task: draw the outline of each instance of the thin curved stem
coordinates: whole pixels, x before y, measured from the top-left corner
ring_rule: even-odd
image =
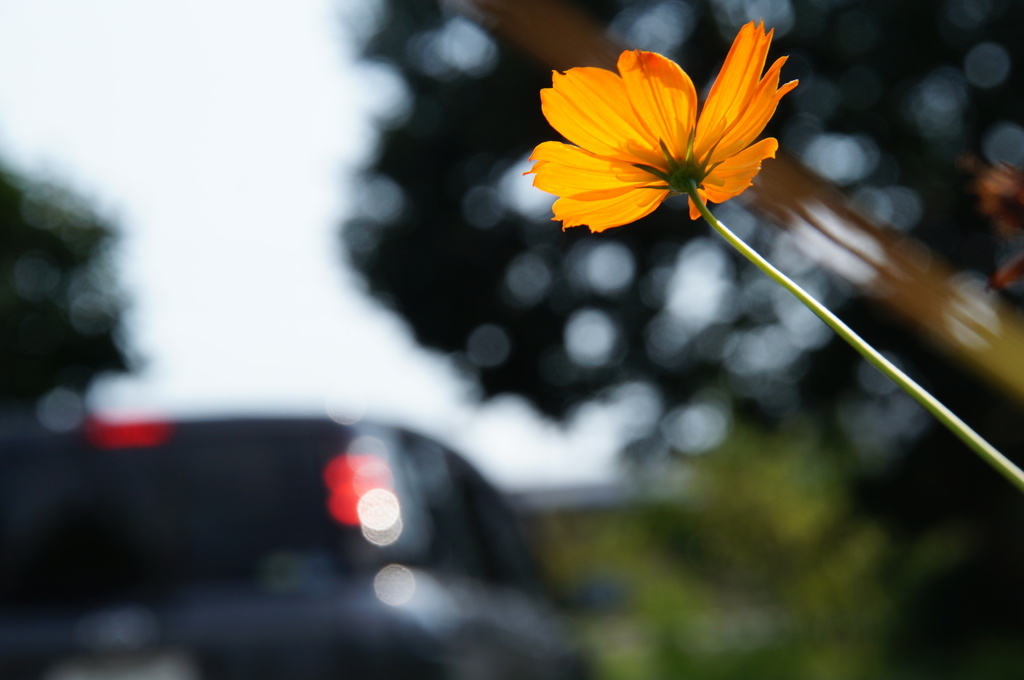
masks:
[[[832,312],[784,274],[778,270],[713,216],[698,193],[696,182],[690,181],[687,186],[687,194],[707,222],[734,248],[771,278],[782,286],[813,312],[843,339],[866,359],[910,395],[970,448],[1024,493],[1024,472],[979,435],[943,404],[893,364],[859,336]]]

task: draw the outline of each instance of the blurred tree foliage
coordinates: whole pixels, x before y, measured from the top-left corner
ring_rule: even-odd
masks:
[[[897,640],[907,649],[958,660],[982,642],[1024,636],[1024,591],[1017,586],[1024,571],[1024,499],[841,343],[807,312],[688,219],[679,199],[634,225],[596,236],[579,229],[563,232],[550,219],[550,198],[529,187],[526,158],[537,142],[557,138],[540,113],[538,90],[550,85],[550,72],[440,4],[411,0],[383,0],[373,5],[362,49],[384,92],[395,94],[380,121],[381,139],[359,185],[357,213],[342,228],[348,256],[378,298],[406,319],[422,344],[449,353],[477,378],[485,394],[520,393],[547,414],[564,418],[588,400],[608,400],[635,415],[626,456],[642,468],[720,445],[733,422],[777,427],[800,415],[811,416],[824,437],[849,439],[860,455],[855,475],[844,477],[853,510],[875,519],[889,541],[909,544],[951,526],[971,537],[963,560],[931,579],[900,612]],[[957,161],[963,153],[1024,165],[1024,90],[1014,87],[1024,52],[1017,34],[1024,19],[1024,4],[1000,0],[861,0],[581,0],[580,4],[628,45],[659,51],[679,61],[700,87],[711,79],[740,23],[761,17],[777,30],[771,56],[791,55],[782,77],[801,79],[767,130],[810,166],[845,189],[861,208],[918,238],[981,281],[1007,246],[978,214]],[[784,235],[736,201],[715,208],[717,215],[818,296],[1004,452],[1019,459],[1024,441],[1019,410],[795,253]]]
[[[123,306],[107,261],[114,231],[81,198],[53,184],[26,179],[0,167],[0,375],[0,407],[11,413],[33,408],[42,398],[40,414],[53,425],[68,425],[81,415],[81,395],[93,378],[101,372],[124,370],[126,363],[116,335]]]
[[[971,540],[962,526],[938,526],[908,542],[896,541],[878,520],[856,512],[850,481],[859,463],[848,447],[830,442],[803,424],[791,423],[775,433],[740,425],[713,454],[667,463],[646,474],[640,499],[625,509],[568,509],[533,518],[552,587],[570,602],[581,637],[597,659],[598,677],[607,680],[723,680],[728,678],[870,680],[933,678],[1013,678],[1024,663],[1024,650],[1004,639],[997,669],[990,668],[992,646],[973,650],[953,667],[943,669],[937,660],[900,655],[901,618],[928,580],[944,573],[967,557]]]

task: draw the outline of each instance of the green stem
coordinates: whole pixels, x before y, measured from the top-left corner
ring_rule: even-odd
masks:
[[[731,245],[772,279],[781,285],[813,312],[868,361],[914,398],[926,409],[969,447],[1019,489],[1024,492],[1024,472],[980,436],[944,405],[872,347],[827,308],[766,260],[713,216],[698,193],[696,182],[690,181],[687,185],[687,194],[707,222]]]

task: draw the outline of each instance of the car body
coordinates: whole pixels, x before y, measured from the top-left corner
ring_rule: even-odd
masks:
[[[89,419],[83,427],[66,433],[34,432],[0,436],[0,678],[7,680],[136,680],[394,678],[487,680],[584,678],[583,665],[545,598],[517,520],[498,492],[461,457],[435,441],[398,428],[371,424],[343,425],[328,419],[257,418],[195,421]]]

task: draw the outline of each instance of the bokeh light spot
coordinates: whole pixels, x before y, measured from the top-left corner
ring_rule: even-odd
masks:
[[[416,582],[413,572],[402,565],[392,564],[381,569],[374,578],[374,591],[379,600],[389,605],[398,606],[406,603],[413,598],[416,588]]]
[[[899,186],[892,186],[884,188],[868,187],[863,187],[854,194],[854,204],[868,216],[904,231],[909,230],[917,224],[923,214],[923,204],[917,192],[907,187]]]
[[[400,517],[400,508],[397,496],[392,492],[382,488],[374,488],[362,495],[358,503],[357,509],[360,521],[366,527],[376,530],[384,530],[394,525]]]
[[[955,26],[965,30],[971,30],[979,27],[987,21],[992,13],[993,5],[992,0],[948,0],[945,7],[946,18]]]
[[[592,308],[585,308],[575,311],[566,323],[564,335],[564,342],[568,356],[578,365],[588,367],[596,367],[606,365],[611,362],[619,339],[619,330],[617,324],[603,311]]]
[[[498,181],[498,191],[503,203],[506,208],[523,217],[535,220],[550,220],[553,202],[557,199],[553,195],[536,189],[533,185],[532,175],[523,175],[531,166],[528,155],[524,155],[516,162],[511,165]]]
[[[18,257],[14,264],[12,275],[14,287],[17,294],[24,299],[32,301],[41,301],[52,295],[58,288],[61,281],[61,273],[46,254],[41,252],[29,252]]]
[[[576,244],[567,257],[567,264],[570,280],[579,287],[601,295],[612,296],[623,292],[632,283],[636,267],[632,252],[623,244],[612,241],[587,239]]]
[[[666,310],[675,318],[691,329],[698,330],[726,316],[733,288],[731,265],[720,247],[709,239],[697,237],[680,251],[667,290]]]
[[[968,52],[964,60],[964,72],[968,82],[975,87],[986,89],[995,87],[1003,83],[1009,75],[1011,67],[1011,59],[1005,48],[998,44],[989,42],[985,42],[977,45]]]
[[[623,43],[641,49],[667,54],[674,52],[688,39],[696,25],[693,7],[678,0],[668,0],[661,2],[638,3],[627,7],[618,14],[610,25],[610,32],[621,39]]]
[[[877,165],[880,153],[875,142],[866,136],[837,134],[821,134],[811,140],[804,153],[804,159],[815,171],[839,184],[846,185],[862,180],[870,174]]]
[[[501,327],[494,324],[482,324],[474,329],[467,338],[466,349],[466,355],[470,362],[481,368],[492,368],[502,365],[508,358],[511,352],[512,344],[511,339],[506,331]]]
[[[735,32],[740,26],[748,21],[762,19],[766,25],[774,28],[776,37],[782,37],[791,30],[794,20],[794,11],[790,0],[715,0],[712,4],[714,10],[720,21],[728,26],[724,33],[730,34]]]
[[[399,499],[393,492],[382,488],[375,488],[362,495],[358,502],[357,511],[363,535],[369,542],[382,546],[391,544],[398,540],[402,532],[403,527]]]
[[[1012,122],[1003,121],[994,125],[985,134],[982,141],[982,151],[987,160],[992,163],[1004,162],[1018,166],[1024,165],[1024,128]]]
[[[940,67],[928,75],[912,88],[904,105],[904,115],[919,128],[924,136],[936,139],[947,139],[956,135],[962,130],[964,113],[967,103],[967,93],[964,77],[958,70],[947,67]]]
[[[36,414],[40,422],[47,428],[53,431],[61,432],[68,431],[82,424],[86,416],[86,410],[82,398],[75,392],[65,387],[57,387],[46,394],[36,404]]]
[[[391,178],[380,174],[365,177],[361,182],[362,186],[355,192],[356,199],[355,213],[361,217],[367,218],[379,223],[390,223],[395,221],[401,214],[405,206],[405,193],[399,185]]]
[[[673,448],[684,453],[695,454],[703,453],[720,444],[728,433],[730,421],[730,417],[722,400],[709,395],[696,397],[690,404],[676,408],[667,415],[662,424],[663,435]]]
[[[626,246],[615,242],[600,243],[591,250],[584,264],[587,279],[593,291],[605,294],[613,294],[621,292],[630,285],[634,277],[635,265],[632,253]]]
[[[449,80],[460,75],[479,77],[486,75],[493,69],[497,61],[498,51],[493,41],[480,27],[461,17],[452,17],[439,29],[424,32],[414,37],[409,44],[411,60],[423,73],[440,80]]]
[[[550,288],[552,281],[552,275],[548,266],[542,257],[532,252],[526,252],[518,255],[511,261],[506,271],[505,280],[505,285],[511,301],[517,306],[528,307],[532,306],[543,300]]]

